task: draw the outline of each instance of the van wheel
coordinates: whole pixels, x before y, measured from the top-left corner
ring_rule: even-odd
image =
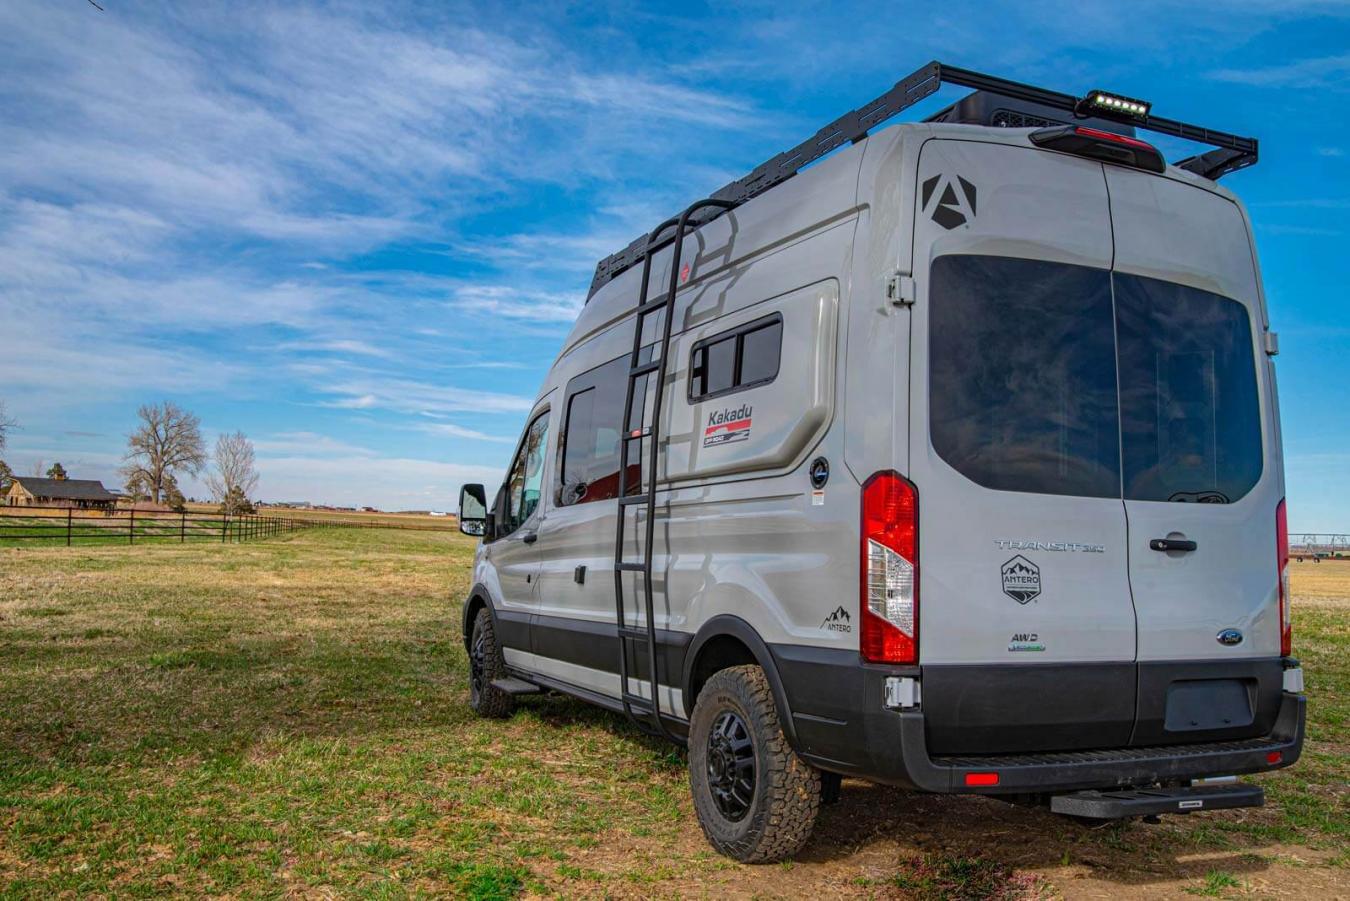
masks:
[[[690,783],[695,808],[703,833],[718,852],[744,863],[774,862],[791,857],[803,846],[812,831],[820,805],[821,772],[801,760],[789,746],[780,725],[770,686],[761,667],[742,665],[718,671],[708,680],[698,697],[690,724],[689,747]]]
[[[470,706],[480,716],[490,718],[505,718],[514,711],[515,702],[513,696],[493,686],[492,681],[506,676],[504,661],[496,641],[491,616],[487,608],[479,609],[475,618],[469,647],[470,683]]]

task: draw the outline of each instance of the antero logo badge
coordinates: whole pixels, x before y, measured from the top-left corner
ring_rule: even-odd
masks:
[[[1002,586],[1004,593],[1021,605],[1025,605],[1041,594],[1041,576],[1038,566],[1020,554],[1003,563],[1001,568]]]
[[[975,185],[958,175],[954,179],[944,174],[927,179],[922,185],[921,208],[936,223],[946,229],[951,230],[975,218],[977,190]]]
[[[829,614],[823,622],[821,628],[827,630],[845,633],[851,632],[851,617],[848,611],[841,605]]]

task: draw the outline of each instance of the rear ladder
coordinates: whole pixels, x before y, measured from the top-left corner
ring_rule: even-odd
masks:
[[[648,236],[642,255],[642,275],[639,300],[636,310],[621,431],[617,526],[614,559],[616,618],[619,651],[620,695],[624,712],[642,732],[680,743],[680,739],[671,733],[661,717],[652,567],[655,530],[656,477],[660,438],[659,425],[674,311],[674,299],[679,283],[683,238],[702,223],[691,222],[694,213],[706,207],[718,207],[725,211],[736,206],[731,201],[708,198],[692,204],[680,216],[663,222]],[[628,626],[625,613],[624,592],[625,573],[641,573],[646,626]],[[623,559],[628,510],[639,507],[645,511],[645,531],[640,563]],[[650,698],[630,690],[629,641],[646,645]],[[668,290],[654,299],[648,299],[653,256],[673,244]],[[632,420],[637,384],[651,375],[655,384],[650,423],[646,423],[647,407],[644,400],[636,429]],[[644,360],[642,339],[647,316],[661,315],[658,345],[651,358]],[[629,486],[628,475],[630,451],[635,445],[638,453],[637,484]],[[647,442],[647,457],[644,477],[641,449],[643,440]],[[661,235],[673,226],[675,230],[666,238]],[[640,489],[630,496],[630,487]]]

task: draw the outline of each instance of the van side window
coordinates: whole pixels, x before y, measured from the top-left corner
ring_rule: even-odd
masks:
[[[508,534],[518,528],[529,518],[538,506],[541,496],[544,467],[547,446],[548,416],[547,411],[538,416],[530,425],[508,475],[505,520],[502,534]]]
[[[1106,270],[1050,262],[972,255],[947,255],[932,261],[929,346],[930,362],[930,434],[934,449],[947,463],[977,484],[999,490],[1094,497],[1120,497],[1119,435],[1111,274]]]
[[[1154,279],[1117,273],[1115,279],[1121,394],[1124,495],[1127,500],[1208,502],[1234,502],[1256,486],[1263,469],[1260,415],[1250,315],[1242,303],[1209,292]]]
[[[774,314],[697,342],[691,351],[689,401],[696,401],[762,385],[773,381],[779,370],[782,336],[782,314]]]
[[[629,358],[627,354],[575,377],[567,385],[560,456],[558,502],[560,506],[612,499],[618,497],[620,440]],[[636,381],[633,408],[630,418],[632,428],[640,427],[648,377],[643,375]],[[642,442],[628,442],[630,493],[637,490],[640,465],[639,456]],[[647,348],[639,359],[650,359],[651,350]]]

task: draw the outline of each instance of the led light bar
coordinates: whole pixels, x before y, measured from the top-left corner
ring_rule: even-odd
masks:
[[[1095,90],[1088,93],[1079,104],[1083,107],[1083,113],[1089,115],[1096,113],[1111,113],[1133,119],[1146,119],[1151,109],[1151,103],[1104,91]]]

